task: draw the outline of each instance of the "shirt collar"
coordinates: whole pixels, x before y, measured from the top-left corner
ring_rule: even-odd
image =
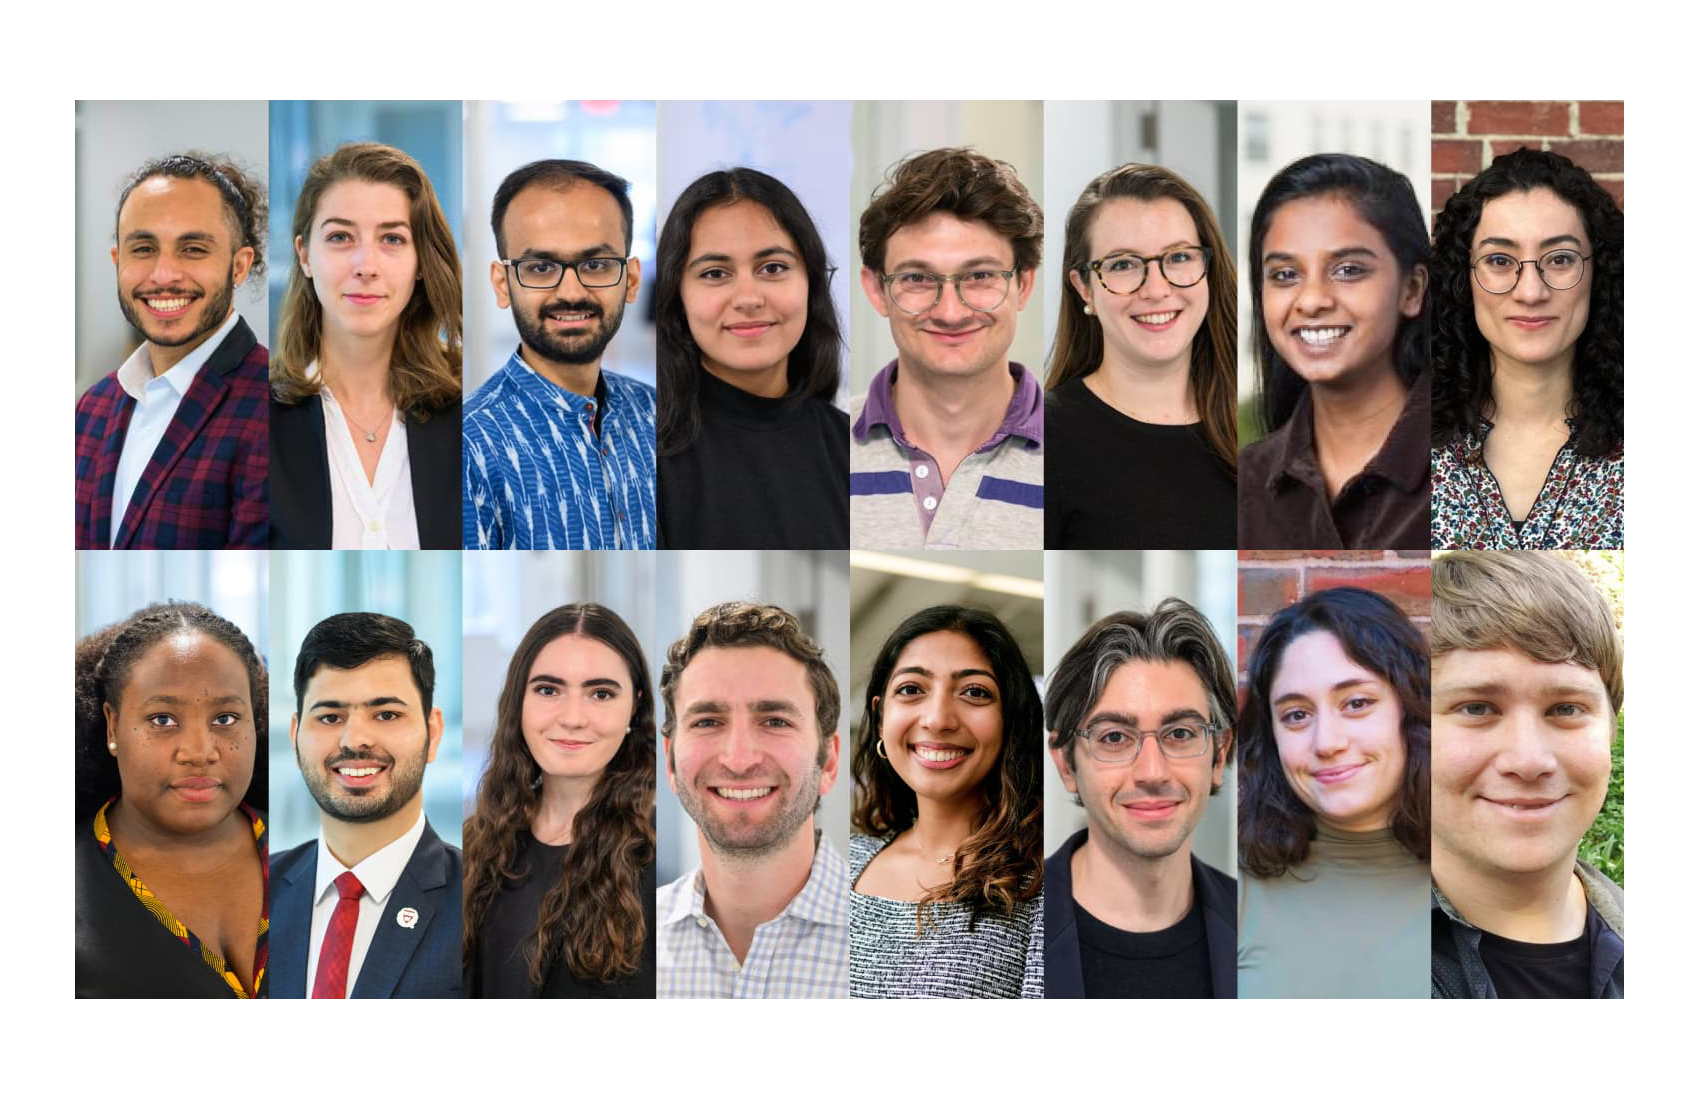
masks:
[[[1008,368],[1016,386],[1003,421],[992,437],[978,448],[976,452],[991,449],[1013,434],[1019,436],[1037,446],[1043,446],[1043,394],[1036,377],[1020,364],[1011,361]],[[900,445],[913,449],[902,429],[891,393],[899,363],[894,359],[876,375],[869,388],[862,412],[851,431],[857,442],[865,442],[872,427],[883,426]]]
[[[221,326],[158,378],[168,385],[180,399],[185,394],[197,374],[233,329],[241,316],[234,309]],[[128,395],[139,402],[150,383],[154,381],[149,345],[145,340],[117,371],[117,381]]]
[[[520,351],[516,348],[505,367],[513,384],[524,395],[545,404],[565,404],[576,413],[594,401],[605,408],[612,393],[608,385],[606,372],[599,369],[594,397],[588,398],[563,388],[544,377],[524,361]]]
[[[816,829],[816,843],[809,877],[803,888],[772,921],[792,918],[818,924],[847,926],[848,920],[845,903],[849,891],[848,866],[823,833]],[[662,926],[689,920],[694,921],[707,920],[705,909],[705,881],[700,867],[690,878],[690,889],[669,890],[667,909],[657,913],[657,923]]]
[[[353,871],[367,894],[380,906],[385,904],[411,858],[425,828],[425,814],[421,811],[413,824],[403,835],[367,857],[354,867],[345,867],[330,851],[321,832],[318,842],[318,853],[314,899],[316,903],[325,899],[327,891],[334,891],[335,879],[345,871]]]
[[[1431,450],[1431,377],[1425,370],[1408,388],[1404,405],[1381,447],[1365,466],[1361,474],[1378,476],[1407,492],[1417,491],[1427,483],[1430,476]],[[1291,478],[1311,484],[1322,485],[1322,476],[1316,454],[1310,390],[1308,385],[1302,392],[1291,417],[1278,431],[1280,438],[1275,458],[1267,477],[1267,487],[1275,491],[1283,478]]]

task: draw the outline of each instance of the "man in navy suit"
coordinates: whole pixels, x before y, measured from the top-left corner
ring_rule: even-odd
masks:
[[[1045,863],[1046,997],[1236,997],[1237,926],[1234,879],[1191,855],[1191,836],[1221,784],[1229,756],[1236,699],[1233,665],[1202,614],[1184,601],[1166,598],[1149,614],[1118,612],[1095,623],[1070,649],[1047,682],[1045,713],[1051,755],[1065,786],[1085,809],[1089,826],[1066,841]]]
[[[302,644],[294,673],[295,708],[289,734],[305,783],[321,810],[321,837],[271,858],[270,988],[272,997],[457,997],[461,995],[462,865],[460,850],[441,841],[424,818],[421,789],[425,766],[435,758],[444,727],[441,711],[433,706],[434,669],[431,651],[406,622],[385,615],[359,612],[334,615],[313,627]]]

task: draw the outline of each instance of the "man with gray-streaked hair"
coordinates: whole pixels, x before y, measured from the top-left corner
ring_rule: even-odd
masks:
[[[1237,932],[1234,879],[1191,855],[1191,835],[1221,783],[1231,748],[1236,697],[1233,664],[1200,611],[1172,597],[1147,614],[1120,611],[1094,623],[1061,660],[1046,684],[1045,712],[1051,754],[1064,784],[1086,811],[1088,823],[1045,862],[1046,997],[1236,997]]]

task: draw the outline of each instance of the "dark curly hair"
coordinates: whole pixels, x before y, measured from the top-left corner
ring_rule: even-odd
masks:
[[[1264,245],[1274,214],[1287,202],[1305,198],[1335,196],[1349,201],[1360,217],[1380,233],[1394,257],[1402,278],[1428,263],[1430,254],[1429,234],[1413,186],[1407,177],[1380,163],[1358,156],[1334,153],[1309,155],[1286,166],[1268,182],[1256,205],[1251,219],[1249,258],[1253,334],[1259,368],[1257,405],[1263,430],[1270,433],[1283,425],[1292,415],[1307,384],[1279,355],[1268,335],[1264,319],[1261,288]],[[1412,386],[1429,366],[1430,334],[1426,307],[1417,317],[1399,317],[1393,355],[1395,371],[1406,387]]]
[[[852,828],[872,836],[895,835],[915,824],[919,807],[914,793],[876,752],[881,726],[879,698],[884,695],[899,657],[912,640],[935,632],[954,632],[968,637],[986,654],[1002,702],[1003,738],[1000,759],[981,787],[986,803],[968,840],[955,852],[950,882],[931,889],[919,901],[916,926],[923,927],[928,905],[956,901],[971,907],[971,922],[986,914],[1011,915],[1018,903],[1038,897],[1042,887],[1041,787],[1045,721],[1041,699],[1021,649],[1002,622],[983,610],[946,604],[925,609],[904,620],[882,644],[870,672],[863,714],[857,728],[851,767],[856,786]]]
[[[1260,878],[1276,877],[1304,863],[1317,832],[1314,813],[1294,792],[1282,768],[1273,728],[1271,686],[1287,647],[1298,638],[1318,630],[1333,634],[1352,661],[1388,682],[1398,697],[1406,756],[1405,770],[1389,825],[1395,839],[1421,861],[1429,857],[1430,785],[1430,676],[1427,644],[1414,626],[1387,597],[1362,589],[1342,587],[1319,591],[1277,613],[1264,628],[1250,660],[1245,700],[1239,715],[1239,774],[1238,799],[1240,862],[1245,871]]]
[[[1599,458],[1619,451],[1623,443],[1623,214],[1611,195],[1586,172],[1558,153],[1522,148],[1502,155],[1450,197],[1436,220],[1433,262],[1433,443],[1437,449],[1474,435],[1481,420],[1490,417],[1493,406],[1491,352],[1475,321],[1471,267],[1474,236],[1486,204],[1506,194],[1546,188],[1576,209],[1584,222],[1592,254],[1593,278],[1587,323],[1575,347],[1572,382],[1572,440],[1579,454]]]
[[[539,651],[559,637],[578,634],[604,643],[624,660],[634,693],[631,726],[573,824],[572,837],[555,879],[545,892],[526,957],[531,984],[541,988],[551,967],[559,962],[581,981],[606,982],[634,973],[641,962],[647,931],[641,880],[643,868],[654,861],[655,709],[646,660],[635,636],[618,614],[596,603],[575,603],[549,611],[529,629],[511,658],[499,701],[488,766],[479,782],[474,813],[464,824],[465,885],[463,951],[471,959],[483,925],[503,885],[519,877],[513,868],[521,834],[528,830],[541,802],[541,770],[527,746],[521,724],[528,680]]]
[[[266,267],[266,230],[268,222],[268,196],[265,181],[245,170],[233,159],[212,154],[189,151],[149,160],[126,178],[117,202],[115,220],[134,189],[150,178],[202,179],[218,189],[232,236],[232,251],[248,246],[254,252],[248,271],[254,286],[262,285]]]
[[[107,746],[108,730],[103,708],[108,702],[116,709],[135,663],[156,644],[169,637],[185,634],[204,634],[228,648],[243,664],[247,671],[256,739],[254,771],[243,801],[265,813],[268,787],[266,739],[268,707],[268,677],[266,667],[250,641],[237,626],[198,603],[169,601],[148,605],[119,622],[103,628],[79,640],[75,652],[75,730],[76,758],[75,811],[78,822],[88,822],[105,802],[120,792],[121,783],[117,763]]]

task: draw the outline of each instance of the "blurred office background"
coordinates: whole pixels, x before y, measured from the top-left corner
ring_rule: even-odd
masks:
[[[117,369],[142,341],[140,335],[125,321],[116,301],[116,275],[112,258],[119,196],[129,175],[147,161],[170,154],[192,151],[228,156],[265,187],[268,167],[266,101],[78,101],[76,103],[76,164],[75,385],[78,396],[105,375]],[[252,279],[234,293],[234,304],[261,342],[268,343],[270,309],[260,280]]]
[[[583,160],[620,176],[629,182],[633,216],[631,253],[642,265],[638,299],[626,306],[620,329],[604,353],[602,367],[654,385],[653,265],[656,231],[656,103],[643,100],[575,101],[468,101],[464,105],[465,199],[460,209],[465,337],[464,392],[469,396],[505,363],[520,342],[510,312],[497,307],[489,275],[491,264],[498,259],[490,221],[492,200],[502,180],[515,169],[539,159]]]

